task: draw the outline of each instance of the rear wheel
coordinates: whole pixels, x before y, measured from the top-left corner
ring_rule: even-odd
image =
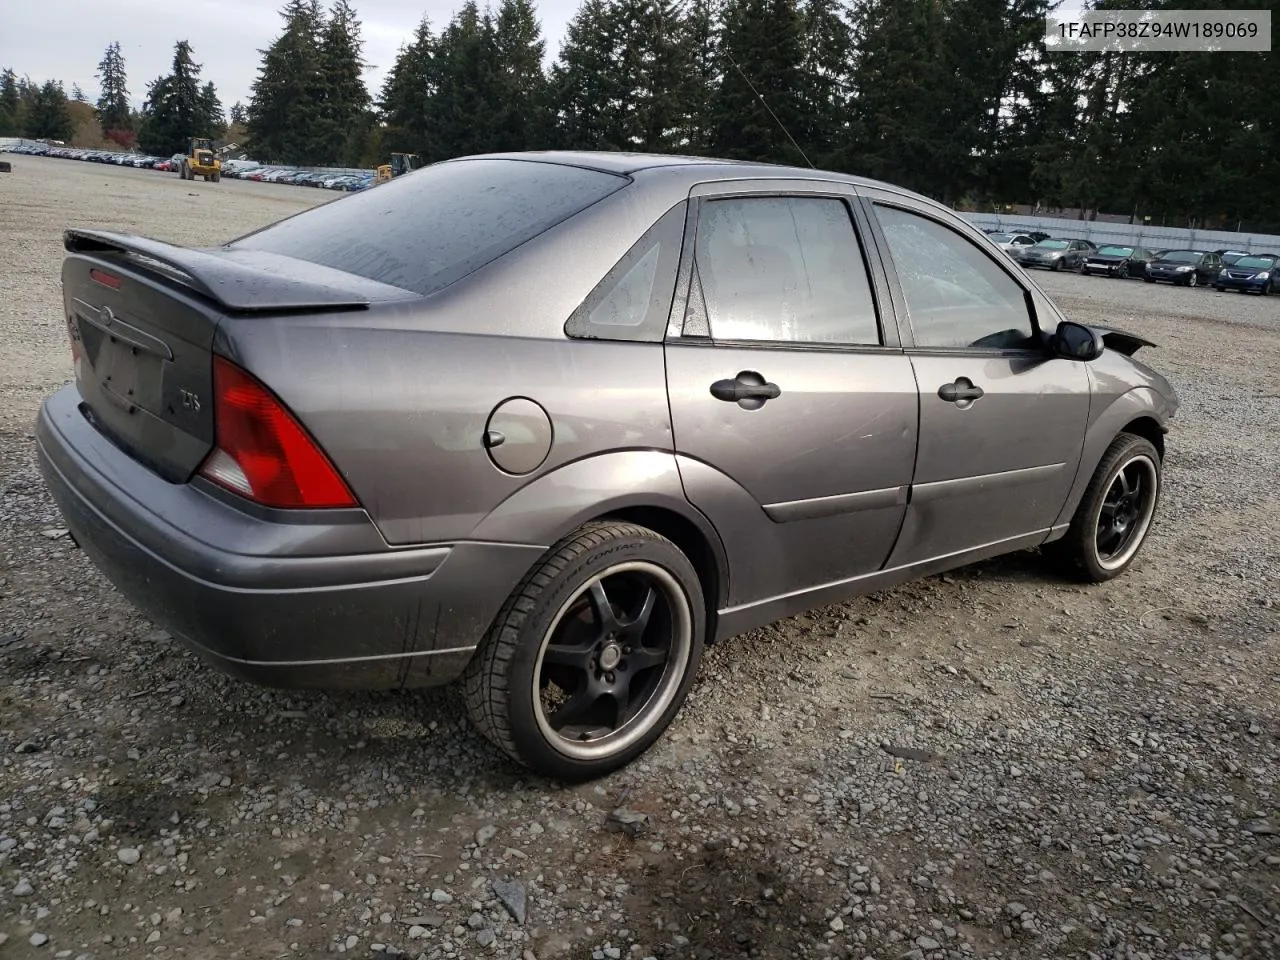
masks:
[[[559,542],[513,592],[468,667],[464,679],[468,713],[475,726],[508,756],[542,774],[561,780],[580,781],[602,776],[639,756],[661,736],[681,707],[696,673],[705,638],[706,618],[702,588],[692,564],[674,544],[650,529],[626,523],[591,522]]]
[[[1068,532],[1058,540],[1046,545],[1045,551],[1067,574],[1089,582],[1104,582],[1120,575],[1132,564],[1149,532],[1159,500],[1161,487],[1161,460],[1151,441],[1135,434],[1121,433],[1110,445],[1101,460],[1072,519]]]

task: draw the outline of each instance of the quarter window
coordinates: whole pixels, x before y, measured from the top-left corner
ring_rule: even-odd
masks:
[[[1017,348],[1027,346],[1035,333],[1023,288],[969,240],[929,218],[894,207],[877,205],[877,214],[902,286],[916,346],[943,347]]]
[[[880,334],[867,270],[847,205],[839,199],[812,197],[756,197],[709,200],[701,206],[695,249],[695,263],[710,334],[716,340],[731,340],[862,345],[880,345]]]

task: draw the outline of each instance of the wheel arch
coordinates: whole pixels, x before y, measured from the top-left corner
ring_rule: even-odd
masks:
[[[1092,421],[1086,430],[1080,462],[1073,485],[1055,522],[1049,540],[1055,539],[1064,532],[1084,495],[1090,481],[1112,441],[1121,433],[1128,432],[1141,436],[1153,443],[1163,463],[1165,454],[1165,425],[1174,412],[1167,400],[1157,391],[1146,385],[1129,390],[1117,396]]]
[[[705,597],[706,643],[714,642],[717,610],[723,604],[727,586],[727,567],[723,558],[723,548],[714,546],[708,537],[708,533],[683,515],[665,507],[637,505],[616,509],[594,519],[627,522],[650,529],[674,543],[689,560],[697,573]]]
[[[1144,414],[1133,419],[1122,427],[1119,432],[1135,434],[1144,438],[1151,442],[1157,451],[1162,462],[1165,456],[1165,430],[1152,415]]]
[[[697,571],[711,615],[725,603],[729,586],[729,564],[725,547],[715,526],[686,498],[675,458],[670,452],[655,450],[628,450],[587,457],[559,467],[524,486],[487,515],[473,530],[468,539],[540,544],[548,548],[586,523],[602,520],[623,520],[645,526],[670,539],[685,553]]]

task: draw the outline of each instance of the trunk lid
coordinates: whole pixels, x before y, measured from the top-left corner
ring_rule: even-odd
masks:
[[[186,482],[213,446],[211,346],[218,323],[217,313],[150,280],[100,259],[72,256],[63,265],[64,304],[76,360],[76,379],[86,417],[118,446],[171,482]]]
[[[363,309],[373,302],[416,298],[413,293],[286,257],[190,249],[143,238],[91,231],[66,231],[62,280],[64,304],[75,361],[75,374],[85,416],[122,450],[172,483],[187,482],[214,446],[213,343],[224,316],[314,309]]]

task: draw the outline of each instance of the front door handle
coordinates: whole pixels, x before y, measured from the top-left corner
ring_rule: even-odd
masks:
[[[938,390],[938,396],[945,401],[955,403],[976,400],[984,395],[984,390],[966,378],[962,377],[951,383],[943,384]]]
[[[723,379],[711,384],[710,392],[718,400],[737,403],[746,409],[758,409],[766,400],[778,398],[782,392],[776,384],[768,382],[759,374],[753,371],[742,371],[733,379]]]

